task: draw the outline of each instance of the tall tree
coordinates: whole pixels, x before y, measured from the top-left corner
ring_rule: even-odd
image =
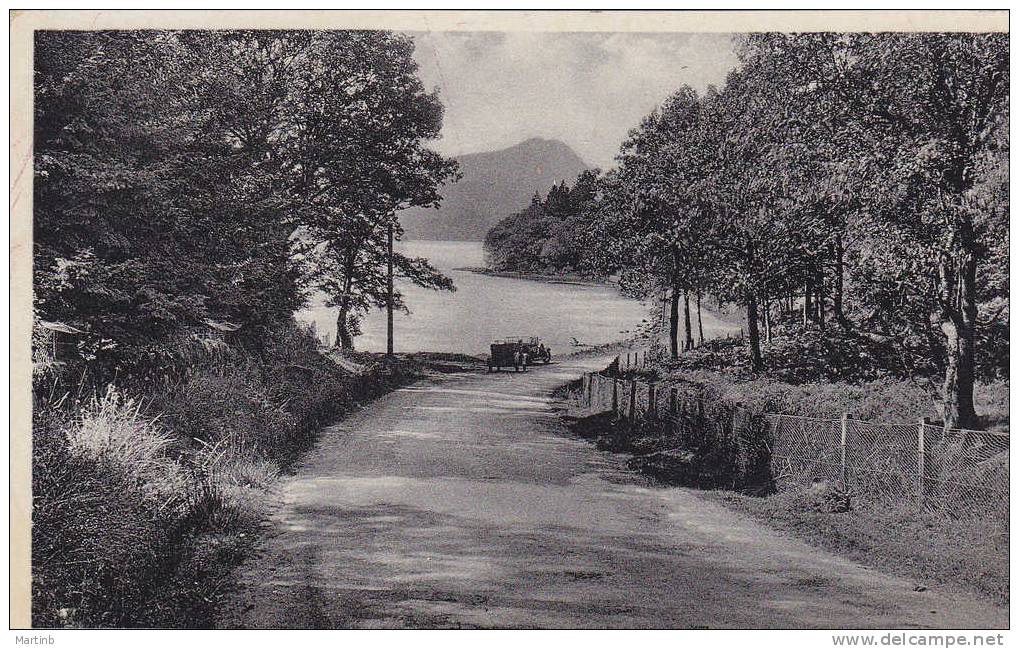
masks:
[[[980,265],[989,256],[989,236],[1005,234],[992,226],[999,224],[993,204],[1005,198],[998,192],[985,192],[983,162],[1008,142],[999,136],[1008,108],[1008,37],[1004,34],[893,34],[862,38],[856,53],[861,81],[866,84],[858,96],[864,112],[861,116],[873,133],[868,151],[873,180],[886,188],[874,201],[873,208],[882,220],[909,233],[922,264],[931,271],[946,356],[943,398],[946,427],[973,427],[979,424],[973,400],[977,335]]]
[[[656,283],[629,282],[634,286],[645,286],[652,290],[664,290],[670,294],[669,325],[670,351],[675,358],[680,350],[678,337],[680,303],[683,307],[684,350],[694,346],[693,331],[690,310],[690,292],[702,292],[708,273],[705,235],[706,215],[695,191],[706,170],[704,163],[707,152],[701,148],[699,140],[702,109],[698,96],[691,88],[684,86],[664,103],[660,110],[646,117],[623,144],[619,155],[620,173],[630,205],[631,219],[618,234],[629,243],[629,258],[642,260],[631,267],[638,273],[656,275],[661,279]]]
[[[36,46],[35,163],[35,275],[39,312],[43,318],[69,321],[86,332],[81,339],[85,357],[114,372],[161,366],[167,340],[209,320],[243,320],[252,330],[290,316],[300,298],[286,280],[293,277],[286,236],[275,229],[278,202],[252,154],[237,150],[228,133],[230,117],[223,109],[221,78],[207,72],[216,39],[169,32],[38,32]]]
[[[795,150],[786,145],[796,140],[796,123],[788,90],[775,82],[776,71],[770,59],[752,50],[746,52],[742,68],[729,74],[725,90],[707,106],[705,146],[714,153],[708,160],[708,172],[698,191],[707,209],[713,212],[711,242],[722,258],[719,268],[720,294],[745,306],[751,367],[755,372],[763,369],[759,321],[761,309],[788,284],[789,273],[798,266],[808,242],[803,234],[814,230],[815,214],[801,208],[790,197],[790,188],[804,171],[798,166]]]
[[[436,94],[426,92],[417,74],[411,38],[377,30],[320,33],[312,44],[311,63],[304,71],[292,149],[300,177],[302,235],[315,244],[318,252],[308,257],[316,285],[328,295],[331,304],[338,307],[337,346],[350,348],[360,314],[371,305],[378,306],[377,281],[386,264],[375,252],[383,249],[389,227],[393,226],[397,240],[402,233],[396,218],[397,211],[413,206],[437,206],[441,183],[456,177],[456,163],[428,149],[425,141],[439,137],[443,109]],[[412,260],[399,255],[395,264],[400,273],[415,283],[432,288],[452,289],[452,283],[423,260]]]

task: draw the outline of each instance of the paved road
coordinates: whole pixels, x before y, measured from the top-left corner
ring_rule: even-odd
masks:
[[[219,622],[223,627],[376,628],[411,627],[679,627],[978,627],[1007,625],[1006,611],[965,597],[935,592],[914,593],[911,583],[870,570],[781,535],[682,489],[649,489],[623,467],[622,460],[566,434],[546,394],[555,386],[607,360],[597,358],[538,368],[526,374],[459,374],[436,378],[387,395],[341,423],[327,429],[296,475],[286,481],[261,552],[238,570],[240,587],[223,609]]]

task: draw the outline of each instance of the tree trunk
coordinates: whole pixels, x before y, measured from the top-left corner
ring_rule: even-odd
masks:
[[[685,329],[684,350],[689,350],[693,348],[694,344],[691,320],[689,292],[685,288],[683,292],[684,310],[684,321]]]
[[[945,337],[947,362],[943,391],[944,420],[946,428],[977,428],[980,423],[975,411],[973,395],[974,383],[976,304],[976,261],[973,253],[963,253],[960,259],[947,258],[941,262],[939,276],[942,307],[941,329]]]
[[[679,292],[674,286],[671,291],[670,302],[670,351],[672,359],[677,359],[679,356],[678,331],[679,325]]]
[[[334,346],[343,350],[353,350],[353,339],[348,328],[349,306],[349,297],[346,293],[341,299],[340,307],[337,319],[337,334]]]
[[[698,324],[698,346],[702,346],[704,343],[704,337],[702,317],[701,300],[702,295],[699,289],[696,294],[697,326]]]
[[[843,328],[848,328],[849,323],[846,317],[843,303],[844,285],[844,248],[842,237],[838,236],[835,240],[834,245],[834,258],[835,264],[834,275],[833,304],[833,314],[839,326]]]
[[[817,310],[816,320],[821,331],[825,331],[825,314],[826,300],[825,281],[823,265],[819,264],[817,271],[817,276],[816,285],[817,289],[815,305]]]
[[[761,353],[759,327],[758,326],[758,308],[757,299],[755,295],[751,293],[747,298],[747,305],[746,303],[749,346],[750,359],[751,363],[751,370],[756,373],[763,370],[763,362]]]
[[[392,222],[388,224],[387,241],[387,356],[392,357],[394,354],[394,315],[393,311],[394,289],[393,260],[393,239],[394,235]]]
[[[341,296],[339,312],[337,318],[337,334],[334,342],[334,346],[343,350],[353,350],[353,337],[349,329],[348,324],[350,309],[350,294],[352,286],[354,267],[356,256],[352,253],[348,257],[344,270],[344,276],[343,295]]]
[[[802,322],[804,328],[807,328],[813,316],[812,293],[812,282],[809,278],[804,281],[804,291],[803,314]]]
[[[771,306],[770,300],[765,299],[763,302],[764,310],[764,316],[765,336],[766,342],[770,344],[772,341],[772,329]]]

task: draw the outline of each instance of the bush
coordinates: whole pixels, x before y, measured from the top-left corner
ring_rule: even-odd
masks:
[[[978,413],[982,415],[985,426],[990,430],[1007,432],[1009,428],[1009,389],[1010,381],[1007,378],[1003,379],[978,381],[975,387],[975,405]]]
[[[292,436],[298,424],[284,406],[271,398],[257,371],[245,362],[231,367],[206,367],[194,372],[172,391],[158,395],[151,406],[160,410],[162,419],[173,428],[182,444],[198,443],[198,448],[225,450],[235,454],[262,455],[273,453],[282,441]]]
[[[874,342],[865,336],[832,329],[827,332],[801,331],[796,327],[783,326],[783,335],[763,347],[766,369],[760,376],[750,373],[745,345],[742,341],[722,339],[708,340],[702,347],[684,353],[674,360],[658,356],[656,365],[642,373],[694,393],[704,392],[738,402],[753,411],[837,419],[845,412],[853,413],[854,418],[875,423],[911,423],[922,417],[940,420],[940,377],[930,367],[921,372],[910,371],[904,361],[897,360],[890,345]],[[1008,379],[983,379],[975,385],[976,406],[987,427],[997,430],[1008,430]]]

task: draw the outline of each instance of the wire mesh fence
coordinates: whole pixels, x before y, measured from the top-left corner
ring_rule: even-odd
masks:
[[[990,513],[1007,514],[1009,494],[1009,434],[999,432],[947,429],[920,419],[910,424],[878,424],[855,420],[848,413],[838,420],[768,413],[752,413],[736,404],[705,400],[671,386],[591,372],[583,376],[581,405],[591,413],[611,413],[644,429],[649,422],[662,438],[660,448],[691,448],[710,442],[719,449],[730,449],[735,470],[751,471],[749,464],[758,461],[766,462],[769,481],[778,490],[824,482],[847,490],[855,499],[877,503],[913,503],[927,510],[953,516]],[[613,366],[620,369],[647,367],[649,354],[632,352],[615,360]]]

